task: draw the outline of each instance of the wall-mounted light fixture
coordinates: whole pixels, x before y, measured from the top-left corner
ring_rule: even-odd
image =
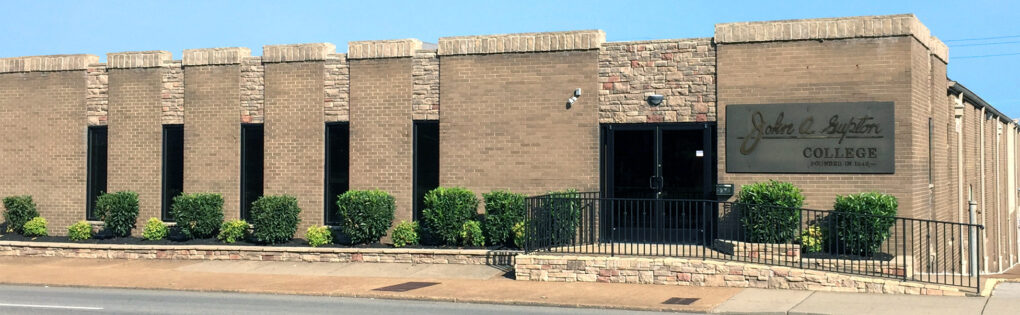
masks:
[[[656,106],[660,105],[663,100],[663,95],[654,94],[647,97],[647,101],[650,106]]]
[[[573,96],[572,96],[568,99],[566,104],[566,108],[570,108],[574,102],[576,102],[578,97],[580,97],[582,93],[582,89],[578,88],[574,91]]]

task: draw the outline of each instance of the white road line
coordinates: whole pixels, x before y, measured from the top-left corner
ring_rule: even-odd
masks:
[[[34,308],[57,309],[82,310],[102,310],[105,308],[99,307],[72,306],[50,305],[42,305],[20,304],[16,304],[0,303],[0,307],[11,307]]]

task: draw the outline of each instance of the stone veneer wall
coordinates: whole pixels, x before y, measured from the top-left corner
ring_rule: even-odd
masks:
[[[163,114],[161,120],[162,124],[184,124],[184,78],[181,59],[167,63],[167,69],[162,76],[162,87],[161,96],[162,110]]]
[[[897,294],[962,296],[966,294],[963,288],[898,280],[858,276],[795,268],[699,259],[571,256],[535,255],[517,255],[514,269],[517,280],[561,282],[598,282],[631,283],[691,286],[757,288]]]
[[[346,54],[330,54],[325,61],[325,110],[325,122],[349,121],[350,109],[350,68]]]
[[[463,250],[457,249],[406,249],[384,248],[330,248],[206,245],[120,245],[2,241],[0,245],[0,256],[118,259],[185,260],[283,261],[292,262],[350,262],[440,264],[488,265],[512,265],[517,251]]]
[[[712,38],[685,39],[603,43],[599,53],[599,122],[606,123],[687,122],[716,121],[716,53]],[[656,106],[650,106],[646,99],[653,94],[664,95],[662,103]]]
[[[109,102],[108,91],[109,90],[107,69],[105,63],[90,64],[87,69],[87,85],[88,93],[86,97],[87,117],[89,126],[93,126],[106,125],[108,117],[108,106]]]
[[[412,73],[413,81],[413,86],[412,105],[413,111],[412,116],[414,120],[439,120],[439,103],[440,91],[439,72],[440,68],[438,55],[436,50],[417,50],[413,57],[413,69]]]
[[[240,96],[241,112],[241,121],[245,123],[264,123],[264,106],[265,96],[264,92],[265,84],[264,68],[261,56],[251,56],[241,60],[241,92]]]

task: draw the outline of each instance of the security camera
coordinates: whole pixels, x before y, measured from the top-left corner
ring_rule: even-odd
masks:
[[[577,88],[574,92],[574,97],[580,97],[582,95],[582,91],[581,88]]]
[[[663,99],[663,95],[651,95],[647,97],[647,102],[652,106],[656,106],[660,105]]]

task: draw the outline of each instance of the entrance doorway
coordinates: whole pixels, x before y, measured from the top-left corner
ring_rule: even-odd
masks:
[[[602,195],[606,198],[603,207],[603,235],[619,241],[701,243],[706,227],[714,225],[714,220],[708,220],[715,211],[697,200],[713,200],[716,174],[716,123],[664,123],[660,124],[602,124]]]

